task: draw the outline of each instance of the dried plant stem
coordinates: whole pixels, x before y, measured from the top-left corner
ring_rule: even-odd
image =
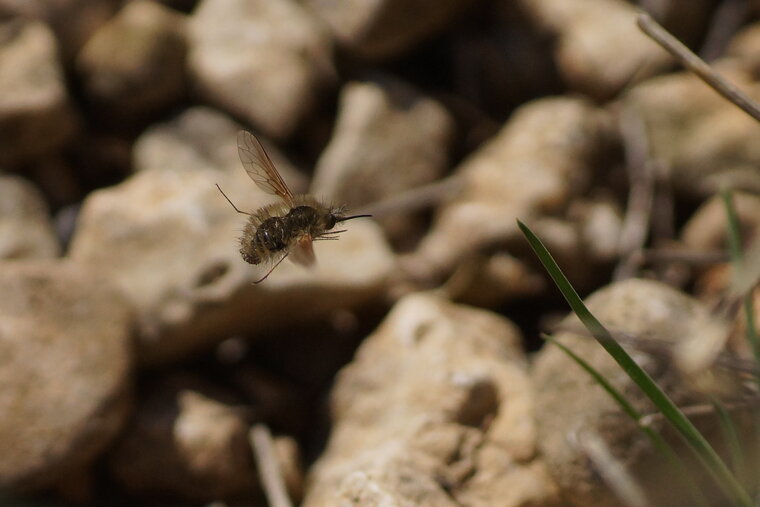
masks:
[[[254,454],[263,488],[271,507],[292,507],[292,503],[288,496],[277,458],[271,433],[267,427],[261,424],[257,424],[249,431],[249,438]]]
[[[688,264],[692,266],[702,266],[725,262],[729,261],[729,254],[723,250],[711,250],[707,251],[691,250],[685,248],[669,247],[658,247],[660,248],[643,249],[642,254],[645,261],[649,263],[659,263],[678,262]]]
[[[371,214],[375,217],[380,218],[395,213],[402,213],[415,211],[435,205],[441,201],[457,193],[463,187],[463,182],[460,176],[453,175],[441,180],[414,188],[361,207],[357,212]]]
[[[584,452],[594,465],[595,469],[624,505],[631,507],[644,507],[651,504],[642,488],[620,460],[614,456],[608,445],[598,434],[587,430],[578,432],[574,436],[575,444]]]
[[[708,62],[718,58],[722,53],[735,33],[742,25],[746,20],[750,14],[750,3],[745,0],[725,0],[716,6],[705,40],[700,51],[701,57]]]
[[[617,266],[612,278],[617,281],[632,277],[636,274],[643,259],[641,253],[648,237],[654,197],[654,172],[649,154],[649,145],[643,120],[635,111],[629,108],[622,108],[619,121],[625,148],[626,162],[630,188],[627,208],[621,231],[619,243],[619,251],[621,259]]]
[[[637,17],[637,24],[641,30],[677,59],[682,65],[695,74],[722,96],[740,108],[756,120],[760,122],[760,105],[750,97],[718,74],[705,62],[669,33],[648,14],[642,13]]]
[[[750,409],[754,409],[758,407],[758,398],[748,398],[723,402],[723,408],[729,412],[746,410]],[[694,417],[715,414],[716,408],[714,404],[704,403],[681,407],[681,411],[689,417]],[[662,413],[652,413],[642,417],[641,424],[647,426],[652,426],[655,422],[664,420]]]

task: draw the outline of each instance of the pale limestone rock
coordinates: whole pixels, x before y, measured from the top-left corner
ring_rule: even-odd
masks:
[[[728,219],[724,202],[722,196],[714,196],[702,204],[689,219],[681,231],[681,238],[685,246],[691,249],[702,251],[724,249],[728,247],[727,242]],[[732,192],[732,199],[733,206],[739,220],[743,238],[748,245],[755,238],[760,237],[760,196],[742,192]]]
[[[346,85],[341,94],[338,118],[332,138],[318,160],[311,192],[332,201],[347,204],[350,209],[356,209],[434,181],[441,177],[446,168],[455,126],[452,118],[443,106],[433,99],[422,95],[403,83],[385,78],[372,82],[353,82]],[[395,214],[381,219],[389,236],[400,239],[411,234],[420,227],[413,228],[411,214],[402,212]]]
[[[19,177],[11,176],[0,176],[0,259],[15,259],[52,258],[60,255],[60,246],[55,235],[45,201],[39,191],[29,182]]]
[[[0,165],[21,163],[61,147],[70,140],[76,128],[76,119],[65,88],[63,71],[58,60],[58,47],[54,35],[46,25],[37,21],[28,21],[18,18],[0,23],[0,94]]]
[[[110,19],[118,9],[121,3],[117,0],[0,0],[0,13],[14,15],[29,19],[39,20],[50,26],[58,39],[64,62],[68,64],[75,56],[82,46],[92,35],[96,30]]]
[[[555,36],[555,60],[561,75],[571,88],[580,91],[598,99],[606,99],[618,93],[635,78],[644,66],[650,74],[653,70],[666,68],[671,62],[669,55],[647,36],[640,31],[636,24],[637,11],[635,6],[620,0],[566,0],[559,2],[552,0],[524,0],[519,3],[539,30],[545,30]]]
[[[724,186],[753,192],[760,191],[760,143],[756,142],[760,134],[760,124],[707,86],[697,76],[684,72],[648,80],[632,89],[625,97],[625,105],[640,114],[645,124],[652,158],[663,163],[668,170],[667,174],[673,187],[679,193],[702,198],[713,194]],[[725,60],[716,64],[716,70],[740,89],[757,99],[760,95],[760,87],[751,67],[738,61]]]
[[[137,0],[127,4],[119,13],[100,28],[88,41],[78,55],[76,65],[86,95],[93,105],[106,110],[99,113],[115,115],[121,118],[135,119],[148,114],[152,114],[176,102],[183,95],[186,84],[185,66],[186,46],[184,17],[155,2],[146,0]]]
[[[295,0],[202,0],[191,16],[189,65],[203,96],[223,108],[246,119],[268,136],[276,138],[287,138],[307,115],[325,88],[333,79],[331,38],[328,31]]]
[[[366,58],[375,59],[383,59],[400,55],[414,48],[418,43],[440,31],[448,25],[455,22],[457,14],[461,13],[467,6],[476,3],[471,0],[448,0],[444,2],[433,0],[306,0],[305,4],[331,28],[337,40],[350,51]]]
[[[519,332],[509,321],[487,312],[456,305],[430,295],[414,294],[399,301],[379,329],[362,344],[353,361],[339,373],[331,398],[332,432],[326,450],[311,470],[304,505],[311,507],[334,505],[344,502],[367,505],[458,505],[467,498],[468,505],[499,505],[510,506],[540,504],[554,499],[553,485],[536,457],[535,431],[532,418],[532,393],[527,379]]]
[[[188,377],[175,376],[161,382],[137,408],[135,416],[110,456],[110,467],[117,479],[128,487],[130,491],[154,495],[169,494],[197,502],[208,502],[233,497],[252,497],[257,487],[257,474],[248,440],[248,425],[242,411],[236,408],[231,400],[200,382]]]
[[[431,229],[417,250],[405,259],[405,267],[413,277],[424,280],[444,277],[461,261],[474,253],[501,245],[508,245],[522,239],[516,224],[516,218],[530,225],[533,218],[564,215],[570,203],[585,191],[589,183],[594,165],[607,148],[610,134],[608,118],[599,110],[586,101],[572,98],[548,98],[529,103],[519,109],[497,135],[476,151],[457,168],[455,174],[461,178],[462,191],[441,206]],[[574,236],[571,240],[581,244],[581,239]]]
[[[0,487],[3,491],[36,490],[48,487],[63,479],[83,472],[116,435],[128,414],[131,386],[131,312],[127,303],[107,281],[81,266],[61,261],[14,261],[0,263],[0,353],[3,359],[0,371],[0,447]]]

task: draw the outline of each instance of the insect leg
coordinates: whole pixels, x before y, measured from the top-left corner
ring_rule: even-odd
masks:
[[[336,230],[328,231],[320,235],[319,237],[335,235],[337,235],[344,232],[347,232],[347,229],[343,229],[345,230]]]
[[[266,279],[274,270],[288,255],[288,253],[287,253],[259,280],[253,282],[253,284],[257,284],[260,283]]]
[[[250,216],[250,213],[245,212],[238,209],[235,205],[226,195],[222,190],[218,184],[216,184],[217,187],[222,194],[225,198],[230,204],[236,212]]]

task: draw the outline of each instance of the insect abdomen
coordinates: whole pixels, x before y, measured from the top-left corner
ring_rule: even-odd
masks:
[[[269,217],[262,222],[258,227],[249,227],[244,235],[241,249],[241,253],[245,261],[254,264],[258,264],[267,258],[268,254],[276,253],[287,247],[289,239],[289,228],[284,217]]]
[[[288,243],[289,229],[285,219],[280,217],[271,217],[263,222],[258,228],[254,237],[254,243],[257,247],[271,251],[279,251],[286,247]]]

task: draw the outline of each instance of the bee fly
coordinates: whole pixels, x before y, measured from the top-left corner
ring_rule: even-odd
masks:
[[[258,187],[268,193],[279,197],[281,201],[263,207],[251,213],[239,210],[217,185],[221,193],[236,211],[249,217],[240,240],[240,253],[245,261],[254,265],[277,260],[273,267],[260,279],[253,283],[261,283],[288,256],[299,265],[310,266],[316,262],[313,246],[314,240],[338,240],[338,234],[346,230],[332,230],[336,224],[352,219],[372,216],[368,215],[345,216],[343,207],[334,207],[325,205],[310,195],[293,195],[256,137],[247,131],[239,131],[237,140],[239,157],[248,175]]]

